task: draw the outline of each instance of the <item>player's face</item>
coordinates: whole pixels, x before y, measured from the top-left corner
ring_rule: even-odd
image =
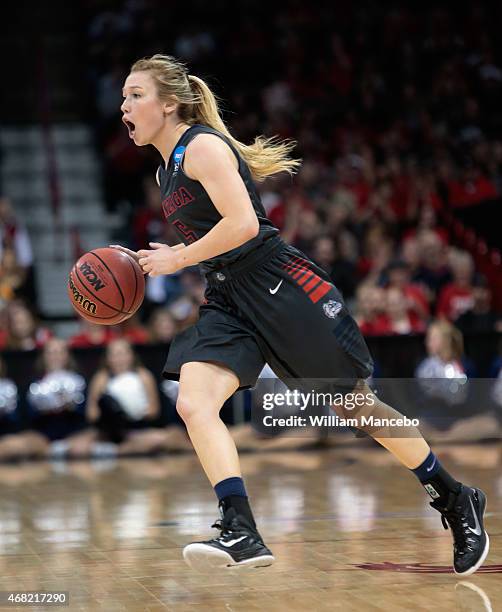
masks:
[[[122,120],[128,129],[129,135],[137,146],[141,146],[152,143],[165,124],[164,106],[158,98],[154,81],[149,73],[144,71],[131,73],[126,79],[123,90],[124,100],[120,108],[123,114]]]

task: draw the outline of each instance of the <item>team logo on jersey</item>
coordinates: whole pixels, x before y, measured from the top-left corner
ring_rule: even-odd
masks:
[[[342,304],[334,300],[330,300],[323,304],[323,309],[326,316],[330,318],[335,318],[342,308]]]
[[[184,153],[186,149],[186,147],[184,146],[180,146],[175,149],[173,156],[174,164],[174,173],[177,173],[181,164]]]

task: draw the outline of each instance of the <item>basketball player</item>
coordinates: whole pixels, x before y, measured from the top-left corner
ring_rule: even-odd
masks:
[[[242,478],[235,445],[219,414],[222,405],[236,390],[252,387],[266,361],[280,378],[335,378],[350,382],[346,392],[356,387],[365,391],[369,403],[358,412],[395,418],[401,415],[377,399],[363,381],[372,374],[372,361],[365,343],[338,290],[331,283],[327,274],[294,248],[284,243],[266,216],[253,182],[283,171],[294,173],[300,161],[288,158],[294,144],[260,137],[247,146],[232,137],[221,119],[215,97],[204,81],[187,73],[185,66],[170,56],[157,55],[135,62],[124,84],[123,119],[136,146],[153,145],[165,160],[157,172],[165,217],[176,229],[182,242],[174,247],[151,242],[151,249],[136,252],[117,246],[137,259],[145,274],[152,276],[172,274],[185,267],[200,263],[208,286],[199,321],[173,339],[163,375],[180,380],[177,408],[185,423],[194,448],[218,498],[222,520],[214,525],[221,533],[208,541],[186,545],[183,558],[194,568],[223,567],[261,567],[271,565],[275,559],[258,532]],[[490,543],[482,524],[486,501],[483,491],[458,483],[442,466],[416,428],[411,427],[399,438],[385,430],[365,430],[417,476],[433,500],[430,504],[441,513],[443,525],[453,531],[455,573],[469,575],[484,563]],[[334,407],[343,414],[344,405]]]

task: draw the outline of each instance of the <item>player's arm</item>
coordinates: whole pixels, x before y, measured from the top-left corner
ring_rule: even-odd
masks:
[[[160,410],[160,402],[157,388],[153,374],[145,368],[139,368],[139,375],[144,385],[148,400],[147,415],[150,418],[155,418],[159,416]]]
[[[236,158],[229,146],[217,136],[208,134],[201,134],[188,145],[184,158],[184,172],[191,178],[198,181],[202,184],[222,218],[206,235],[199,240],[177,251],[164,247],[153,251],[143,250],[139,251],[140,258],[139,262],[145,272],[153,276],[172,273],[182,268],[196,264],[236,248],[256,236],[259,230],[259,223],[244,183],[238,172]]]
[[[180,268],[196,264],[236,248],[256,236],[259,230],[259,223],[248,193],[237,167],[237,159],[228,145],[220,137],[210,134],[201,134],[188,145],[184,158],[184,171],[191,178],[200,182],[203,186],[222,218],[204,237],[176,253]]]
[[[99,418],[99,412],[98,399],[104,391],[108,377],[107,373],[101,369],[95,374],[90,383],[86,407],[86,417],[89,422],[93,423]]]

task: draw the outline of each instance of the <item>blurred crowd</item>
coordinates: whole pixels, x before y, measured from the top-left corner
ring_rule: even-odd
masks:
[[[131,62],[153,52],[168,52],[187,62],[192,72],[205,77],[224,101],[224,116],[234,135],[247,143],[260,133],[298,140],[297,154],[304,159],[302,168],[293,181],[282,175],[259,185],[266,210],[286,239],[326,268],[356,313],[365,335],[423,333],[430,318],[443,317],[457,324],[464,332],[501,330],[501,322],[491,306],[491,287],[475,269],[470,254],[455,248],[442,214],[446,210],[463,209],[500,196],[502,185],[502,126],[499,110],[502,99],[502,55],[496,23],[501,7],[474,5],[456,13],[436,6],[416,12],[401,6],[384,11],[369,2],[350,6],[292,1],[275,6],[246,1],[239,15],[233,15],[231,31],[226,25],[227,2],[193,2],[190,13],[154,0],[140,0],[117,7],[112,3],[102,6],[88,5],[87,22],[89,77],[95,100],[93,111],[99,148],[104,160],[108,208],[120,211],[125,221],[117,237],[135,248],[148,247],[148,241],[178,242],[162,217],[158,188],[153,177],[160,158],[151,148],[137,148],[120,122],[121,88]],[[148,291],[154,302],[169,301],[179,288],[157,281]]]

